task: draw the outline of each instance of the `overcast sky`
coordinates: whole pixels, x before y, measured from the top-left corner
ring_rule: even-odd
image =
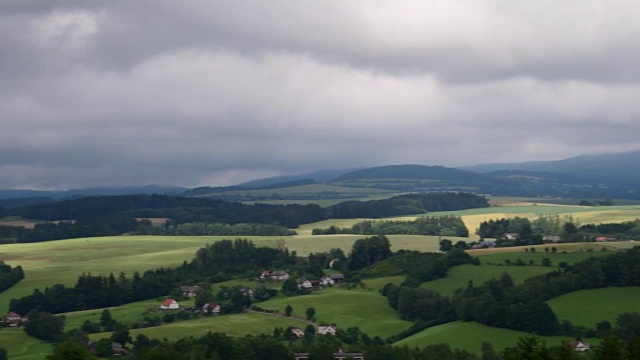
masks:
[[[455,165],[559,159],[586,153],[629,151],[640,148],[640,1],[619,1],[454,1],[358,1],[140,0],[70,1],[0,0],[0,188],[64,189],[91,186],[165,184],[189,186],[234,184],[255,178],[317,170],[396,164]]]

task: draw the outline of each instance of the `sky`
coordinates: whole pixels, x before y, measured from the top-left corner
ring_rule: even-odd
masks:
[[[146,185],[223,186],[258,178],[320,170],[399,164],[458,166],[477,164],[561,159],[582,154],[640,150],[640,8],[640,1],[575,1],[527,0],[484,1],[322,0],[316,1],[136,0],[72,1],[0,0],[0,188],[65,189],[85,187]]]

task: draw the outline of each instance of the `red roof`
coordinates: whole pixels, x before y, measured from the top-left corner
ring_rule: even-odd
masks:
[[[21,318],[21,315],[18,314],[14,312],[10,312],[5,315],[5,318]]]
[[[172,304],[172,303],[176,301],[173,299],[168,299],[164,301],[162,305],[164,306],[168,306]]]

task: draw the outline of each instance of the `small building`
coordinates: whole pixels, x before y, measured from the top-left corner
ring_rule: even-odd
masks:
[[[201,290],[202,292],[202,288],[198,286],[181,286],[180,288],[183,293],[183,296],[188,297],[195,297]]]
[[[288,280],[290,276],[289,276],[288,272],[287,272],[283,270],[276,270],[278,271],[271,272],[269,275],[269,280],[274,281],[284,281]]]
[[[298,327],[292,327],[291,330],[292,334],[297,337],[300,338],[305,336],[305,334],[304,330]]]
[[[303,279],[302,281],[298,283],[298,288],[301,289],[312,289],[313,287],[312,282],[309,280]]]
[[[320,325],[319,327],[318,325],[317,333],[320,335],[336,335],[337,327],[333,325]]]
[[[591,346],[590,344],[582,342],[582,341],[578,339],[579,340],[574,341],[569,344],[572,349],[576,351],[583,352],[589,350],[590,350]]]
[[[11,327],[15,327],[19,325],[23,322],[29,321],[28,320],[27,316],[23,318],[22,316],[14,312],[9,312],[4,316],[3,320],[7,325]]]
[[[166,299],[162,304],[160,307],[162,308],[160,309],[179,309],[179,305],[177,301],[173,299]]]
[[[324,286],[329,286],[335,284],[335,281],[329,276],[324,276],[320,278],[319,283]]]
[[[517,240],[520,238],[520,234],[518,233],[504,233],[500,236],[505,240],[510,240],[512,241]]]
[[[221,308],[219,304],[212,303],[208,303],[204,305],[203,305],[201,309],[203,313],[209,315],[220,314]]]
[[[337,274],[330,274],[329,277],[336,283],[340,283],[344,281],[345,279],[345,278],[344,274],[340,273],[335,273]]]

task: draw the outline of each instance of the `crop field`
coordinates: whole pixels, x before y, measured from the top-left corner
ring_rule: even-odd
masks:
[[[385,338],[407,329],[413,323],[401,319],[397,313],[388,306],[387,299],[375,290],[360,289],[346,290],[336,286],[332,288],[314,292],[308,295],[285,298],[279,297],[260,303],[261,308],[284,311],[287,305],[291,305],[293,309],[293,314],[304,317],[307,308],[315,307],[317,322],[334,323],[340,328],[345,328],[357,326],[364,332],[371,336],[378,336]]]
[[[557,315],[559,321],[568,320],[577,325],[582,325],[591,328],[595,328],[597,322],[604,321],[608,321],[615,326],[615,320],[621,313],[630,312],[640,312],[640,287],[626,287],[622,288],[612,287],[607,288],[583,290],[564,295],[548,301],[549,305]]]
[[[453,348],[463,349],[480,355],[481,343],[487,341],[491,343],[496,351],[515,345],[520,337],[531,336],[531,334],[512,330],[490,327],[474,322],[467,322],[457,321],[429,328],[421,332],[399,341],[393,344],[399,346],[420,347],[440,343],[448,343]],[[540,337],[546,341],[547,346],[559,345],[563,342],[569,342],[575,340],[571,337],[551,336]],[[582,339],[593,345],[599,343],[599,339]]]

